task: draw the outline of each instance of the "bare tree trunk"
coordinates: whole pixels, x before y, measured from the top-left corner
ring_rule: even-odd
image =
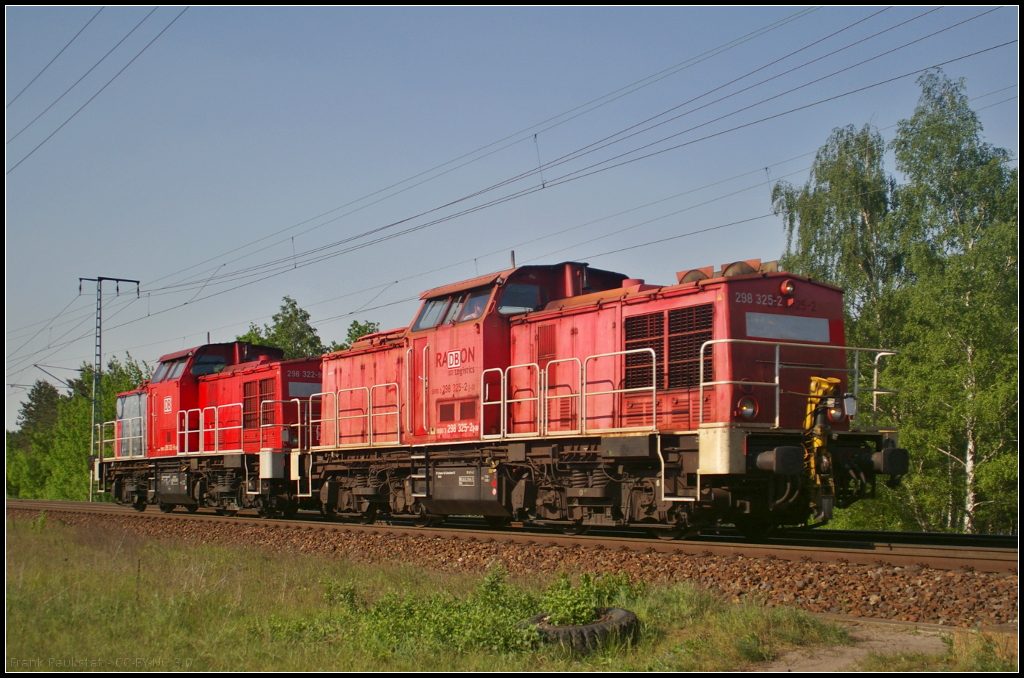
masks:
[[[977,418],[973,410],[977,384],[976,376],[973,367],[973,346],[969,345],[966,352],[967,356],[968,372],[966,387],[968,403],[967,414],[965,421],[966,444],[964,465],[965,469],[965,501],[963,523],[963,532],[968,533],[975,533],[974,512],[977,505],[975,487],[975,468],[977,460],[977,445],[976,436]]]

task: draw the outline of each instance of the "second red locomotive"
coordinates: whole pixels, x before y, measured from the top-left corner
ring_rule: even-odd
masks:
[[[224,514],[252,508],[266,515],[316,508],[326,515],[369,521],[379,517],[408,518],[424,525],[451,515],[480,515],[496,526],[511,523],[546,525],[574,534],[595,526],[640,526],[670,539],[719,522],[734,523],[747,534],[762,534],[778,525],[824,524],[838,507],[873,496],[879,474],[895,484],[908,469],[908,453],[896,445],[896,431],[861,424],[855,403],[878,401],[878,361],[892,352],[844,346],[842,290],[753,261],[678,273],[677,284],[659,287],[581,263],[520,267],[427,291],[411,326],[365,336],[347,350],[302,360],[283,361],[279,350],[240,343],[207,345],[163,357],[151,381],[119,397],[117,421],[105,425],[95,473],[103,491],[138,508],[210,507]]]

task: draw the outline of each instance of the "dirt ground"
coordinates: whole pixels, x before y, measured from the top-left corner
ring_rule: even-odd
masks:
[[[878,654],[911,653],[942,654],[947,650],[938,632],[905,627],[858,623],[848,625],[849,634],[857,641],[854,645],[811,650],[801,649],[788,653],[760,670],[772,672],[826,672],[855,671],[859,669],[859,662],[871,652]]]

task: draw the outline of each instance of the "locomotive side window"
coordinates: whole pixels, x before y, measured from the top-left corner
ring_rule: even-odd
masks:
[[[547,303],[547,290],[537,285],[515,284],[505,285],[503,296],[497,311],[501,314],[510,315],[539,310]]]
[[[198,357],[191,370],[192,375],[198,376],[218,373],[223,370],[226,364],[226,360],[223,356],[211,355],[205,355]]]
[[[429,300],[424,306],[412,330],[417,331],[432,328],[440,324],[448,305],[450,298],[446,297],[443,298]]]

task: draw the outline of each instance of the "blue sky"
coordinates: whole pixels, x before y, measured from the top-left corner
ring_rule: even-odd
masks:
[[[774,181],[804,182],[814,153],[836,126],[872,123],[890,140],[895,122],[911,115],[919,93],[914,75],[868,87],[943,62],[948,76],[965,79],[989,141],[1018,155],[1018,51],[1017,40],[1018,9],[979,8],[205,8],[153,7],[105,7],[49,67],[43,69],[100,8],[6,8],[6,363],[7,427],[12,427],[26,387],[46,375],[35,364],[64,379],[93,355],[94,282],[77,291],[79,276],[141,279],[140,298],[126,286],[105,296],[104,354],[154,361],[162,354],[211,341],[229,341],[255,323],[268,322],[287,294],[309,311],[325,342],[343,338],[352,319],[377,321],[384,329],[408,324],[422,290],[506,267],[513,248],[519,264],[579,260],[661,284],[674,283],[676,271],[752,258],[776,259],[786,246],[780,218],[771,215],[770,190]],[[45,114],[29,124],[142,21],[141,25]]]

